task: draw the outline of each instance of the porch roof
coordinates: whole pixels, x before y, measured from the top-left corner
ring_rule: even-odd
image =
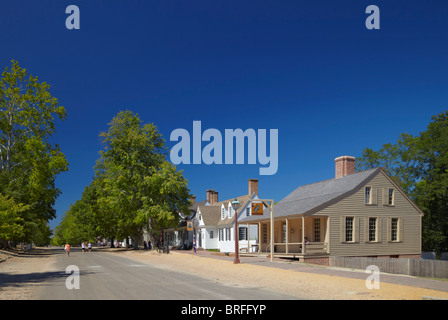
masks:
[[[332,179],[319,182],[298,187],[283,199],[274,205],[274,218],[289,217],[287,216],[306,214],[353,190],[372,177],[381,169],[376,168],[348,175],[344,177],[336,179]],[[257,215],[243,218],[239,223],[246,223],[270,220],[270,210],[265,208],[263,215]]]

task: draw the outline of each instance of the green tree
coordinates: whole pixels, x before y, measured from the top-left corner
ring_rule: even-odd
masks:
[[[5,196],[0,193],[0,239],[7,241],[22,236],[23,230],[23,220],[20,216],[20,213],[29,208],[21,204],[16,204],[13,198]]]
[[[56,216],[53,206],[61,191],[55,187],[55,176],[61,172],[68,170],[68,164],[58,145],[52,144],[49,140],[55,131],[55,116],[64,121],[66,114],[65,108],[59,105],[58,100],[50,95],[50,86],[44,82],[39,82],[39,78],[27,74],[26,69],[21,68],[17,61],[12,61],[12,66],[5,69],[0,80],[0,182],[0,193],[13,198],[16,204],[28,209],[15,212],[23,229],[20,235],[11,240],[29,242],[38,240],[42,241],[48,234],[48,221]]]
[[[362,157],[357,159],[357,170],[363,170],[381,165],[392,177],[410,196],[425,213],[423,218],[422,247],[424,251],[434,251],[438,253],[448,250],[448,111],[434,116],[426,131],[416,136],[403,133],[395,144],[390,143],[386,144],[378,151],[367,148],[363,150]]]
[[[178,223],[179,212],[188,212],[189,198],[189,192],[186,180],[180,171],[167,160],[167,153],[164,140],[154,124],[143,124],[138,115],[128,111],[118,113],[109,125],[108,131],[101,134],[106,149],[101,152],[100,164],[102,175],[102,184],[99,201],[103,211],[109,211],[113,217],[112,221],[117,221],[117,236],[124,237],[130,236],[136,245],[140,238],[143,228],[147,228],[154,243],[154,238],[163,227],[174,226]]]

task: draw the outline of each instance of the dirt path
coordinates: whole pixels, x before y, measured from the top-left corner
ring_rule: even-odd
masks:
[[[232,261],[214,258],[201,257],[173,251],[168,255],[154,252],[141,251],[129,251],[117,253],[142,262],[161,264],[174,269],[192,273],[215,281],[232,285],[257,286],[308,299],[343,300],[420,300],[424,297],[430,297],[448,299],[448,292],[381,282],[380,289],[366,289],[366,280],[293,271],[276,268],[253,265],[246,263],[235,265]]]
[[[403,299],[412,300],[421,300],[424,296],[448,299],[448,292],[382,282],[380,284],[380,289],[366,289],[365,279],[355,279],[344,277],[303,272],[244,263],[236,265],[229,259],[212,258],[172,251],[169,255],[140,250],[138,251],[128,251],[110,252],[144,263],[157,264],[164,267],[179,271],[209,279],[221,284],[264,288],[307,299],[346,300],[399,300]],[[33,294],[42,284],[45,279],[54,276],[60,276],[61,270],[54,270],[55,255],[44,249],[37,249],[31,253],[18,255],[0,263],[0,300],[11,299],[33,299]]]
[[[31,252],[25,253],[21,253],[11,256],[12,255],[2,254],[1,257],[6,260],[0,263],[0,300],[8,300],[31,299],[34,291],[41,284],[43,280],[48,278],[54,273],[58,271],[51,267],[55,260],[55,256],[44,248],[42,249],[36,249]]]

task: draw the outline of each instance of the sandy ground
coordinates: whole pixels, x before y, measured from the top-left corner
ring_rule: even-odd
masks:
[[[364,280],[333,276],[315,274],[242,263],[236,265],[231,261],[172,251],[169,255],[161,253],[140,250],[138,251],[130,251],[110,252],[144,263],[157,264],[162,267],[184,272],[188,274],[194,274],[226,285],[253,286],[260,287],[280,292],[303,299],[348,300],[421,300],[424,296],[448,299],[448,292],[439,291],[381,282],[380,289],[367,289]],[[45,273],[55,272],[53,265],[55,256],[44,254],[46,250],[42,249],[31,257],[16,256],[0,263],[0,299],[33,299],[33,292],[42,283]]]
[[[0,266],[0,300],[18,300],[31,299],[34,291],[42,282],[48,273],[49,272],[58,272],[52,267],[56,257],[52,255],[48,255],[45,249],[38,249],[29,254],[23,253],[13,255],[0,252]]]
[[[179,271],[190,273],[222,283],[230,285],[251,286],[261,287],[301,298],[318,300],[322,299],[331,300],[420,300],[424,297],[430,297],[448,299],[448,292],[439,291],[381,282],[380,289],[367,289],[365,280],[325,275],[320,275],[242,263],[236,265],[231,261],[196,256],[192,254],[180,253],[173,251],[168,255],[162,253],[141,251],[129,251],[116,253],[142,262],[155,263],[167,266]]]

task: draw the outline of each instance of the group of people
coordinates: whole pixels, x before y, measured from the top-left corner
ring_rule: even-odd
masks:
[[[68,242],[65,246],[64,249],[66,252],[67,258],[70,254],[70,251],[71,247]],[[81,245],[82,251],[82,253],[85,253],[85,245],[84,241]],[[88,250],[89,254],[91,251],[92,245],[89,241],[88,246]]]

